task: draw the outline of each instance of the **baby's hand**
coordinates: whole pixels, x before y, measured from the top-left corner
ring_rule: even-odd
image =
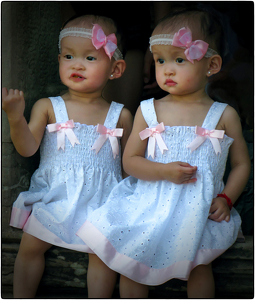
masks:
[[[165,165],[166,169],[165,175],[165,179],[174,183],[178,184],[193,183],[197,181],[197,179],[196,178],[192,178],[195,174],[198,168],[187,163],[181,162],[173,162]]]
[[[6,112],[9,121],[16,121],[20,120],[23,115],[25,107],[24,95],[23,92],[16,89],[15,90],[11,89],[10,88],[9,93],[6,87],[2,88],[2,109]]]
[[[224,220],[224,221],[229,222],[230,218],[230,210],[227,203],[226,199],[221,197],[218,197],[213,199],[211,207],[209,213],[211,213],[210,217],[208,218],[217,222],[220,222]]]

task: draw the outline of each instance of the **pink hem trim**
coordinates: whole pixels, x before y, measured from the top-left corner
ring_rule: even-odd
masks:
[[[28,218],[31,212],[29,209],[29,211],[15,207],[12,208],[10,223],[10,226],[22,229]]]
[[[194,261],[181,261],[163,269],[154,269],[120,253],[119,254],[106,237],[94,226],[90,222],[86,221],[76,233],[107,266],[117,272],[139,283],[147,285],[159,285],[164,283],[171,279],[175,278],[187,281],[190,273],[197,265],[203,264],[207,265],[217,257],[227,250],[225,249],[209,249],[199,250],[196,255]]]
[[[50,244],[64,248],[65,248],[81,252],[94,253],[87,245],[77,244],[68,244],[63,241],[57,236],[53,233],[45,228],[32,214],[27,221],[23,229],[23,231],[29,234],[34,236],[39,239],[44,241]]]

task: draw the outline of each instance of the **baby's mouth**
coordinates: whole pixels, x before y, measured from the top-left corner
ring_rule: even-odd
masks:
[[[71,73],[71,79],[82,80],[84,80],[86,78],[82,76],[82,75],[77,73],[73,73],[72,75]]]

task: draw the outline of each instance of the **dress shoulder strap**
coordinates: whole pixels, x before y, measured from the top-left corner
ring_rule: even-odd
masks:
[[[145,100],[140,103],[141,107],[141,110],[144,118],[149,127],[154,127],[158,125],[158,123],[155,109],[154,102],[154,98],[150,98],[152,99]]]
[[[224,111],[228,104],[224,103],[216,102],[214,102],[210,108],[203,123],[202,127],[207,129],[211,130],[215,129]]]
[[[104,124],[104,126],[110,129],[112,129],[116,128],[120,115],[121,112],[124,106],[125,105],[112,101],[106,117]]]
[[[65,103],[61,96],[56,96],[58,97],[48,97],[51,101],[55,115],[56,121],[56,123],[61,123],[65,122],[69,120],[67,112]]]

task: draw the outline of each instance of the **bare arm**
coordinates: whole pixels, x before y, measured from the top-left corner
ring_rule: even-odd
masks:
[[[23,92],[18,90],[14,90],[10,89],[9,92],[6,88],[2,88],[2,109],[6,112],[10,126],[10,132],[11,138],[16,149],[19,154],[26,157],[33,155],[38,149],[42,139],[44,131],[48,121],[47,108],[49,99],[42,99],[36,102],[32,110],[29,125],[24,116],[25,103],[24,98]]]
[[[120,116],[119,121],[118,127],[123,128],[123,135],[121,139],[121,148],[122,156],[123,158],[123,153],[128,139],[130,135],[132,128],[133,121],[133,117],[129,110],[125,108],[123,108]],[[122,169],[122,174],[123,178],[128,177],[128,174],[123,170]]]
[[[250,170],[251,166],[247,146],[242,134],[242,129],[239,117],[236,111],[231,107],[227,107],[222,118],[224,125],[226,134],[234,139],[234,141],[230,148],[230,153],[231,171],[228,177],[226,185],[222,193],[225,193],[231,200],[233,204],[235,203],[238,198],[241,194],[247,183],[250,174]],[[209,218],[218,221],[223,221],[221,220],[229,221],[229,216],[230,214],[229,209],[224,198],[217,198],[213,200],[212,206],[210,212],[213,213]]]
[[[175,183],[184,183],[193,182],[197,180],[195,178],[191,179],[191,178],[195,173],[197,168],[193,167],[186,163],[178,162],[171,163],[167,164],[159,163],[150,161],[145,158],[145,153],[147,145],[147,140],[141,140],[139,136],[139,132],[145,129],[147,125],[142,115],[141,108],[139,107],[135,117],[133,128],[125,149],[123,157],[123,165],[125,170],[128,174],[140,179],[152,181],[157,180],[167,180],[171,181]]]
[[[226,129],[226,134],[234,139],[234,141],[230,148],[230,153],[231,171],[228,178],[226,185],[223,192],[224,192],[232,199],[233,205],[241,194],[247,183],[250,173],[251,165],[247,146],[242,133],[242,129],[239,117],[237,113],[233,108],[229,107],[230,108],[227,112],[226,119],[227,117],[226,124],[227,122]]]

